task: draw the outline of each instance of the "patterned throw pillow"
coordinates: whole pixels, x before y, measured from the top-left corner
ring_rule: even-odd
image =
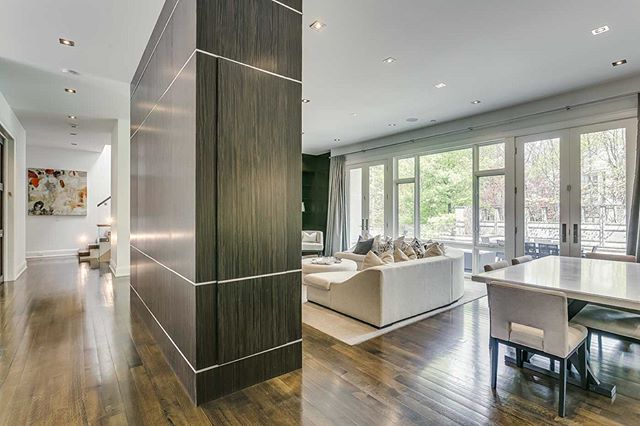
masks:
[[[420,259],[425,257],[425,250],[424,243],[419,240],[418,238],[414,238],[410,244],[410,245],[414,252],[417,258]]]
[[[383,236],[385,237],[381,237],[379,242],[378,249],[378,253],[383,253],[389,251],[393,251],[394,246],[392,237],[387,236]]]
[[[425,257],[430,257],[441,256],[445,254],[445,249],[444,244],[436,242],[431,242],[426,245],[425,250]]]

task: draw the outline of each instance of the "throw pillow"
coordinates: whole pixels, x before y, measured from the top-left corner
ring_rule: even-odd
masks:
[[[377,254],[381,253],[382,252],[380,249],[381,239],[381,235],[376,235],[373,240],[373,242],[371,250],[372,251]]]
[[[394,248],[398,248],[402,249],[405,244],[406,244],[405,240],[405,236],[402,236],[393,241],[393,244]]]
[[[317,234],[316,232],[307,232],[303,231],[302,242],[316,242]]]
[[[385,251],[387,252],[383,252],[379,257],[385,264],[394,263],[394,259],[393,252],[391,251]]]
[[[371,251],[373,244],[374,240],[373,238],[369,239],[364,239],[360,236],[356,245],[353,251],[354,254],[366,255],[367,253]]]
[[[435,242],[428,244],[425,248],[425,257],[430,257],[441,256],[445,254],[445,250],[444,245],[440,243]]]
[[[396,262],[401,262],[410,260],[408,256],[398,247],[396,247],[393,255],[395,263]]]
[[[411,245],[408,245],[403,251],[405,255],[410,259],[408,260],[415,260],[417,259],[417,255],[415,251]]]
[[[363,261],[362,266],[362,270],[365,270],[372,267],[385,265],[385,264],[376,254],[371,251],[369,251],[366,255]]]

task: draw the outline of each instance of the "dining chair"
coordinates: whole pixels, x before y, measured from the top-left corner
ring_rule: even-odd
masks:
[[[587,362],[585,342],[587,335],[587,329],[580,325],[570,324],[568,320],[567,296],[561,292],[529,288],[497,281],[487,283],[490,319],[491,381],[492,390],[496,388],[499,344],[547,357],[560,363],[559,377],[560,387],[559,392],[558,415],[564,418],[565,408],[568,362],[569,358],[577,355],[576,367],[581,374],[581,384],[584,389],[588,388],[587,373]]]
[[[517,265],[529,262],[533,260],[533,257],[529,255],[527,255],[518,257],[512,259],[512,265]]]
[[[599,351],[602,351],[602,337],[603,335],[615,338],[626,342],[640,344],[640,315],[616,309],[593,305],[586,305],[570,322],[581,325],[588,329],[587,341],[586,345],[589,350],[591,346],[592,334],[595,332],[598,336]],[[637,259],[632,255],[627,255],[591,252],[587,252],[585,258],[594,259],[635,263]]]
[[[488,272],[504,268],[510,266],[509,263],[505,260],[501,261],[500,261],[493,263],[484,265],[484,272]]]

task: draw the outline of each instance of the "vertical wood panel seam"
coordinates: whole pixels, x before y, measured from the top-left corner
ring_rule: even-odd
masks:
[[[147,62],[144,67],[136,84],[136,86],[130,96],[130,98],[133,98],[144,76],[149,65],[155,54],[157,48],[164,34],[169,23],[173,18],[174,13],[177,7],[181,0],[177,0],[165,24],[151,53]]]

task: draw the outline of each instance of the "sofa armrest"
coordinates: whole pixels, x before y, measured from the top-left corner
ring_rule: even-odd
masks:
[[[379,270],[374,269],[370,269],[357,273],[351,278],[342,282],[337,282],[331,283],[331,308],[338,311],[378,327],[382,326],[382,319],[380,313],[380,309],[382,293],[380,284],[381,282],[381,274]]]

